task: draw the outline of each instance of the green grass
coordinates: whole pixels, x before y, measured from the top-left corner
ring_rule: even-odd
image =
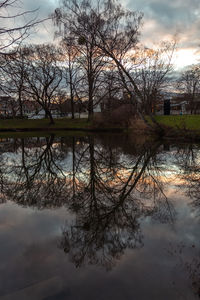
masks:
[[[71,129],[71,131],[75,130],[74,132],[79,129],[82,130],[92,129],[92,122],[88,122],[87,119],[74,119],[74,120],[66,118],[60,119],[55,119],[55,124],[51,125],[49,123],[49,119],[32,120],[28,119],[19,120],[21,119],[16,119],[0,120],[0,131],[6,130],[20,130],[24,131],[30,129],[39,133],[34,132],[34,136],[39,135],[46,133],[47,135],[49,131],[53,132],[57,135],[61,133],[55,133],[60,129],[62,132],[62,135],[66,135],[70,134],[66,132],[65,129]],[[184,129],[196,131],[200,131],[200,115],[172,115],[168,116],[156,116],[155,118],[157,122],[171,128],[176,129]]]
[[[171,115],[169,116],[156,116],[155,118],[157,122],[166,126],[171,127],[175,129],[183,129],[199,131],[200,129],[200,115]]]
[[[20,120],[21,119],[16,119],[0,120],[0,130],[3,129],[24,129],[22,128],[30,129],[28,128],[35,129],[55,129],[74,128],[74,129],[78,128],[85,129],[89,128],[91,124],[86,120],[88,119],[77,119],[73,120],[65,118],[61,118],[63,119],[57,119],[55,120],[55,124],[51,125],[49,124],[49,120],[47,119],[32,120],[28,119],[24,119]]]

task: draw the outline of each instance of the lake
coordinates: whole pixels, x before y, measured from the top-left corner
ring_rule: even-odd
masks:
[[[32,299],[51,300],[71,299],[76,300],[104,300],[113,299],[117,300],[150,299],[200,299],[200,293],[200,145],[147,140],[133,135],[108,134],[59,137],[52,135],[46,137],[4,138],[0,140],[0,300]]]

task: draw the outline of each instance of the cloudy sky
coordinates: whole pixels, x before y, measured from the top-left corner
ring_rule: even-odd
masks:
[[[120,1],[129,9],[138,10],[144,13],[143,24],[141,31],[142,34],[141,39],[143,43],[149,46],[153,43],[168,39],[176,34],[179,50],[177,54],[176,64],[179,68],[189,64],[197,63],[200,57],[200,43],[199,39],[200,33],[200,0],[125,0]],[[39,8],[38,12],[38,16],[42,18],[48,16],[55,8],[59,6],[59,0],[23,0],[23,6],[27,9],[32,9]],[[31,36],[31,41],[36,42],[53,41],[54,35],[54,30],[52,25],[50,22],[46,22],[38,28],[37,33]]]

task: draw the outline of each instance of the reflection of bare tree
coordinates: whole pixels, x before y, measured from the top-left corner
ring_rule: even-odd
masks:
[[[180,147],[182,148],[176,149],[175,159],[175,163],[179,170],[178,178],[180,181],[178,188],[188,197],[193,208],[193,212],[199,214],[200,204],[200,166],[199,168],[200,158],[199,145],[190,144],[186,144]],[[198,244],[194,238],[192,244],[190,238],[188,244],[184,241],[176,245],[172,244],[169,245],[169,249],[168,251],[170,255],[176,258],[177,263],[176,268],[181,268],[181,272],[184,272],[187,276],[189,285],[193,292],[196,297],[200,299],[200,253]],[[186,299],[183,294],[183,299]]]
[[[76,218],[72,224],[66,224],[60,246],[64,251],[68,253],[76,266],[80,266],[85,263],[96,264],[102,265],[109,269],[114,265],[116,260],[120,257],[127,248],[134,248],[143,246],[140,226],[140,218],[143,216],[150,216],[155,215],[157,219],[163,222],[170,222],[174,217],[173,208],[164,194],[162,182],[158,175],[161,170],[156,165],[156,154],[159,150],[158,143],[152,147],[144,148],[140,154],[131,156],[127,156],[119,155],[114,149],[104,148],[100,145],[94,145],[94,137],[89,137],[89,141],[81,153],[77,153],[74,179],[76,183],[76,190],[69,202],[71,210],[76,213]]]
[[[5,171],[7,179],[6,191],[4,191],[9,198],[22,205],[27,206],[36,206],[37,208],[52,207],[63,205],[63,198],[67,196],[64,194],[66,183],[66,177],[59,162],[60,156],[62,160],[62,152],[54,144],[54,136],[52,135],[44,139],[32,147],[26,147],[24,139],[21,139],[20,146],[20,151],[21,160],[19,161],[13,160],[10,167]]]
[[[192,199],[192,204],[195,208],[199,208],[200,206],[200,160],[199,147],[196,145],[187,145],[187,146],[179,150],[176,155],[176,162],[181,171],[180,174],[180,179],[183,180],[186,190],[186,195],[190,198]],[[182,188],[182,184],[180,187]]]
[[[70,257],[77,267],[87,263],[100,265],[110,269],[121,256],[126,249],[138,248],[143,246],[143,238],[140,226],[140,218],[149,216],[160,222],[174,222],[174,211],[172,206],[165,195],[165,184],[162,159],[159,155],[160,151],[159,144],[146,144],[135,147],[127,146],[127,142],[125,151],[119,142],[114,145],[91,136],[83,138],[56,139],[52,136],[37,140],[30,139],[27,143],[25,139],[18,140],[16,149],[11,155],[7,155],[7,166],[5,162],[5,156],[3,162],[5,166],[1,171],[3,175],[1,187],[3,195],[21,205],[35,207],[39,209],[57,207],[65,205],[73,213],[74,219],[67,222],[63,230],[60,246]]]

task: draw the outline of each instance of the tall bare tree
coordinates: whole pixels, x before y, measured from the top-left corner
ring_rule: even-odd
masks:
[[[55,101],[56,94],[58,90],[62,80],[62,70],[58,64],[59,58],[59,50],[52,45],[38,45],[34,46],[29,46],[29,55],[27,61],[28,67],[26,73],[26,78],[27,86],[26,91],[30,96],[33,100],[37,102],[45,112],[46,116],[50,119],[50,124],[54,124],[53,117],[51,111],[52,105]]]
[[[69,86],[70,92],[71,110],[71,114],[73,120],[75,116],[74,111],[74,105],[75,97],[77,94],[77,87],[80,80],[79,64],[78,64],[77,60],[78,52],[79,52],[77,48],[73,37],[69,35],[64,38],[61,43],[63,51],[64,59],[66,65],[64,67],[66,71],[65,73],[64,71],[64,78],[65,76],[67,86]]]
[[[105,55],[97,45],[95,40],[97,29],[99,25],[99,21],[96,17],[96,14],[93,13],[93,5],[92,1],[79,0],[67,1],[62,1],[62,4],[60,8],[55,10],[53,17],[56,21],[56,24],[59,25],[60,30],[59,34],[65,38],[69,34],[74,37],[74,48],[76,46],[79,65],[83,74],[82,79],[82,84],[81,89],[83,97],[88,99],[88,119],[92,119],[94,110],[95,100],[95,95],[97,94],[100,87],[99,80],[101,73],[107,62]]]

